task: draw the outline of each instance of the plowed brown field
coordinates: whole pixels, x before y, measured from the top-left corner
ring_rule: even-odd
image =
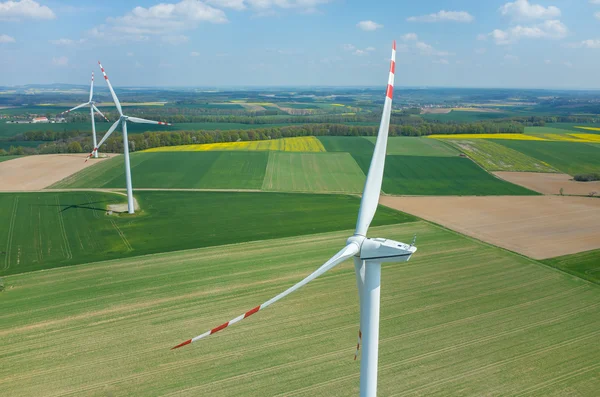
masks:
[[[85,162],[85,154],[52,154],[48,155],[42,155],[26,156],[0,163],[0,191],[19,191],[38,190],[43,189],[83,169],[103,161],[107,158],[115,156],[115,154],[108,155],[108,157],[95,159]]]
[[[583,197],[549,196],[518,197],[512,196],[484,197],[401,197],[383,196],[379,202],[383,205],[409,213],[442,225],[456,231],[504,248],[526,255],[535,259],[542,259],[565,255],[600,248],[600,199]]]

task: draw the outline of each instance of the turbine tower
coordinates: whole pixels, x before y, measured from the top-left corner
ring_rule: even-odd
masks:
[[[354,258],[360,305],[360,324],[364,341],[364,351],[361,358],[360,373],[360,397],[375,397],[377,392],[378,350],[379,334],[381,262],[407,262],[417,250],[415,246],[383,238],[367,238],[367,231],[374,217],[377,208],[382,184],[393,93],[395,65],[395,52],[396,46],[394,41],[393,45],[389,77],[383,113],[373,156],[368,173],[360,206],[355,234],[347,239],[345,247],[314,272],[295,285],[264,303],[231,320],[200,335],[186,341],[172,348],[175,349],[197,341],[213,334],[252,315],[278,301],[348,259]]]
[[[92,127],[93,139],[93,144],[95,148],[97,145],[96,130],[95,126],[94,111],[101,115],[106,121],[110,121],[97,109],[93,100],[94,76],[94,73],[92,72],[90,91],[89,98],[88,102],[79,105],[73,108],[59,114],[71,113],[70,112],[83,107],[88,106],[90,107],[90,111]],[[93,154],[96,159],[98,155],[97,151]]]
[[[149,120],[130,116],[124,115],[119,101],[106,74],[99,60],[98,63],[106,81],[116,107],[119,113],[120,117],[110,128],[98,144],[94,148],[92,152],[88,155],[88,159],[97,152],[99,147],[106,141],[119,125],[120,122],[122,127],[125,166],[126,186],[127,190],[128,210],[129,215],[134,213],[134,206],[130,165],[129,148],[127,133],[127,122],[166,125],[172,125],[169,123]]]

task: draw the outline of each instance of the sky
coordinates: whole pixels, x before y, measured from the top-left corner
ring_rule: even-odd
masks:
[[[600,89],[600,0],[421,0],[212,0],[116,1],[0,0],[0,85],[46,84],[53,83],[88,84],[91,72],[100,73],[96,60],[101,60],[114,86],[138,86],[250,87],[255,86],[378,86],[386,84],[392,40],[397,40],[396,85],[414,87],[479,87]]]

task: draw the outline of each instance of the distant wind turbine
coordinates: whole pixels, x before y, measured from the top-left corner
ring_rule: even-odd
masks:
[[[314,272],[298,283],[273,298],[237,317],[200,335],[186,341],[172,348],[176,349],[209,336],[256,313],[292,293],[349,258],[354,259],[360,306],[360,327],[364,341],[364,351],[361,358],[360,377],[360,397],[375,397],[377,392],[378,350],[379,334],[381,262],[407,262],[417,249],[414,245],[414,239],[411,245],[383,238],[367,238],[366,235],[377,209],[382,183],[390,118],[391,114],[395,67],[395,52],[396,46],[394,41],[392,52],[390,70],[383,113],[373,156],[368,173],[360,206],[355,234],[347,240],[345,247]]]
[[[94,147],[98,146],[97,145],[96,130],[95,126],[94,111],[101,115],[105,120],[109,121],[97,108],[93,100],[94,78],[94,73],[92,72],[90,91],[89,98],[88,102],[79,105],[73,108],[61,113],[61,115],[75,110],[86,106],[90,106],[91,122],[92,124],[93,142]],[[93,154],[96,159],[98,155],[97,151]]]
[[[125,168],[128,205],[128,213],[133,214],[134,212],[134,206],[130,165],[129,150],[129,144],[127,134],[127,121],[135,123],[157,124],[162,125],[171,125],[170,123],[155,121],[129,116],[124,115],[122,111],[121,105],[106,74],[104,69],[99,61],[98,63],[106,81],[116,107],[120,115],[119,119],[113,124],[98,144],[94,147],[93,151],[89,154],[88,159],[96,153],[101,145],[106,141],[119,125],[120,122],[122,126]]]

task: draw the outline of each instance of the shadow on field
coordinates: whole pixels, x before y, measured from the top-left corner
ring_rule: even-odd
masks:
[[[50,204],[46,205],[42,205],[42,207],[63,207],[59,212],[61,213],[71,209],[83,209],[87,210],[106,211],[106,208],[100,208],[92,206],[93,204],[104,203],[108,203],[113,201],[107,200],[92,202],[78,204],[68,204],[54,205]]]

